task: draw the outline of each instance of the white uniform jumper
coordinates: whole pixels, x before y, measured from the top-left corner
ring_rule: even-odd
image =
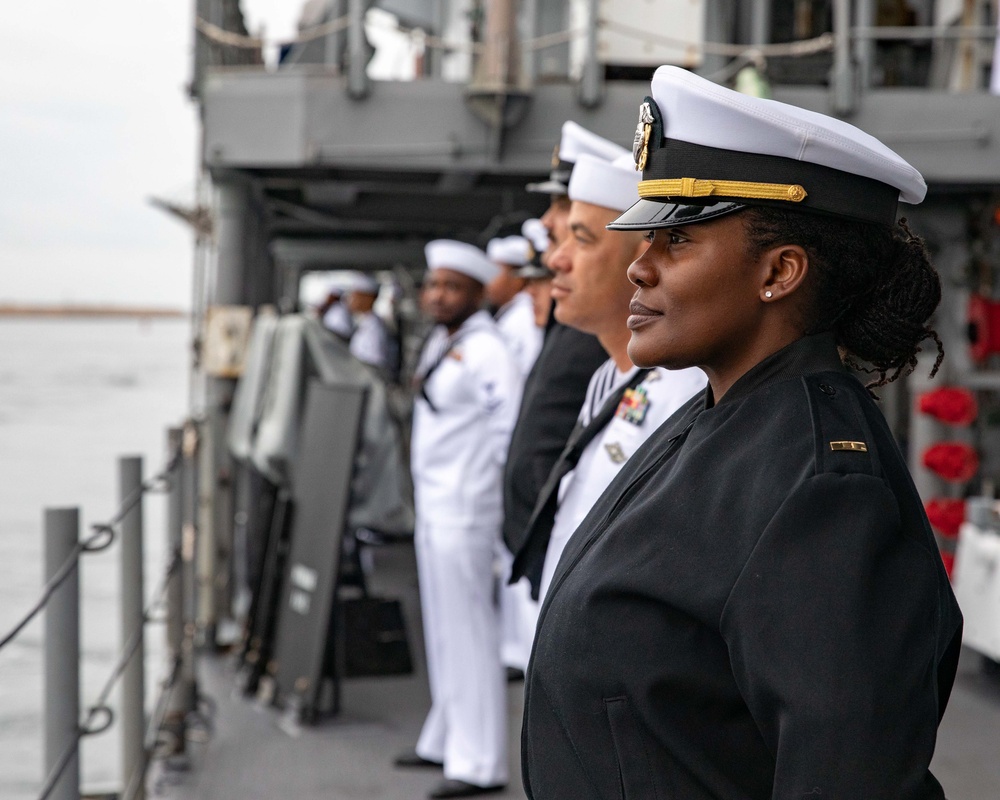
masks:
[[[527,376],[539,354],[543,343],[544,332],[535,322],[532,297],[523,291],[516,294],[511,300],[498,310],[496,317],[496,323],[504,340],[507,344],[523,376]]]
[[[429,337],[417,373],[421,375],[441,360],[422,387],[427,399],[419,394],[415,402],[412,439],[412,466],[416,512],[415,540],[432,706],[415,749],[425,759],[444,762],[444,777],[483,786],[507,783],[507,721],[505,680],[500,660],[500,619],[493,601],[493,561],[502,521],[502,477],[509,441],[518,410],[522,382],[517,368],[490,315],[481,310],[470,317],[450,339],[440,325]]]
[[[574,470],[564,476],[559,487],[559,503],[545,557],[540,587],[540,603],[544,598],[566,543],[625,462],[658,427],[688,400],[705,386],[707,378],[700,369],[669,370],[656,368],[633,390],[627,392],[611,421],[584,449]],[[585,424],[596,415],[607,398],[630,380],[639,368],[635,367],[625,373],[619,372],[611,359],[594,372],[579,419]]]
[[[506,666],[522,670],[526,669],[530,653],[538,611],[537,603],[531,599],[528,581],[522,581],[509,586],[507,580],[510,574],[513,556],[502,542],[498,545],[498,558],[501,581],[500,601],[502,617],[501,648],[502,662]],[[535,324],[533,304],[530,295],[523,291],[518,293],[496,313],[497,326],[520,370],[522,378],[526,378],[541,350],[545,332]]]
[[[350,342],[350,352],[360,361],[384,370],[389,368],[389,336],[385,323],[373,312],[369,311],[356,316],[356,327]]]

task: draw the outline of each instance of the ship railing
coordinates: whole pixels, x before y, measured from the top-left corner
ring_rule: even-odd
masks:
[[[271,41],[223,29],[199,16],[194,20],[199,41],[222,54],[213,63],[228,64],[225,54],[281,47],[302,47],[316,39],[325,39],[323,64],[345,70],[347,92],[357,100],[369,94],[365,26],[373,23],[409,37],[417,53],[467,53],[480,61],[507,65],[496,74],[487,69],[487,85],[512,83],[504,89],[529,92],[535,80],[537,52],[565,45],[577,54],[554,58],[566,69],[565,77],[576,80],[579,103],[586,107],[599,106],[604,96],[605,67],[601,54],[601,32],[606,31],[634,40],[639,51],[662,46],[703,63],[705,75],[720,84],[729,81],[748,64],[762,69],[768,58],[806,58],[826,51],[833,55],[828,78],[832,110],[843,117],[855,112],[863,92],[874,85],[877,41],[932,42],[942,59],[954,62],[955,75],[947,80],[949,91],[981,90],[985,69],[992,60],[983,43],[998,36],[996,25],[982,25],[982,12],[964,15],[959,24],[924,26],[877,26],[875,0],[833,0],[832,31],[811,38],[788,42],[769,42],[771,0],[753,0],[750,43],[710,40],[723,37],[724,31],[706,21],[705,35],[695,41],[625,23],[604,12],[598,0],[588,0],[586,20],[575,27],[536,36],[530,14],[513,25],[499,25],[501,41],[489,36],[478,42],[470,36],[445,39],[418,28],[408,28],[385,16],[370,24],[365,0],[348,0],[345,14],[299,31],[295,38]],[[487,14],[503,16],[512,12],[509,1],[490,4]],[[429,59],[434,77],[441,78],[441,57]],[[468,76],[472,87],[484,77],[473,65]],[[512,53],[522,53],[519,70],[506,62]],[[485,31],[497,28],[486,22]]]
[[[121,791],[116,795],[123,800],[144,800],[147,774],[154,756],[184,761],[185,743],[203,733],[209,726],[197,688],[195,669],[195,576],[194,567],[197,509],[197,424],[190,421],[184,427],[167,430],[167,464],[151,478],[144,480],[142,457],[128,456],[119,458],[119,507],[108,521],[91,525],[90,533],[81,539],[79,507],[45,508],[43,518],[45,583],[36,601],[0,639],[0,650],[12,642],[43,611],[43,759],[45,774],[38,800],[78,800],[81,796],[80,741],[108,731],[117,719],[111,705],[112,692],[121,684],[120,717],[122,756]],[[120,634],[123,648],[94,702],[82,710],[80,699],[80,557],[107,551],[117,541],[120,546],[121,587],[120,602]],[[147,494],[157,492],[167,494],[167,560],[159,582],[149,601],[144,600],[143,555],[143,500]],[[145,711],[145,626],[162,620],[166,610],[167,670],[148,720]]]

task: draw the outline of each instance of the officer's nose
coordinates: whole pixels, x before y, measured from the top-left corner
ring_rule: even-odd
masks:
[[[657,273],[650,257],[650,249],[648,249],[628,267],[627,274],[630,281],[635,285],[641,287],[647,287],[656,285],[657,281]]]
[[[565,272],[569,271],[571,265],[570,250],[570,239],[567,237],[564,241],[559,244],[549,251],[551,254],[548,259],[548,267],[555,272]]]

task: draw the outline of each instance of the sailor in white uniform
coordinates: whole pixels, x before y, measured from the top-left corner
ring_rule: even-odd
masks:
[[[527,280],[518,273],[536,255],[533,246],[525,236],[513,235],[489,240],[486,251],[488,256],[499,268],[499,274],[485,288],[487,301],[498,308],[493,318],[524,379],[531,370],[543,345],[544,329],[536,323],[533,297],[527,290]],[[502,584],[500,602],[502,623],[501,636],[501,657],[510,680],[521,679],[527,666],[538,611],[525,582],[507,585],[513,556],[502,542],[497,543],[497,562]]]
[[[350,290],[342,277],[329,283],[325,300],[316,307],[316,313],[323,326],[338,336],[342,341],[349,341],[354,333],[354,325],[352,317],[347,307],[344,295]]]
[[[551,245],[548,230],[540,219],[534,218],[525,221],[522,226],[522,235],[529,240],[535,253],[531,261],[517,271],[518,276],[524,278],[526,282],[524,291],[532,297],[535,324],[542,332],[544,346],[544,332],[547,328],[552,307],[551,290],[552,271],[545,266],[545,255]]]
[[[389,335],[385,322],[372,310],[381,286],[371,275],[357,273],[351,290],[347,297],[347,306],[353,317],[355,328],[350,341],[350,351],[358,360],[384,371],[389,369],[390,348],[389,343]]]
[[[531,518],[527,539],[515,557],[511,579],[528,576],[533,596],[543,599],[566,542],[622,466],[654,430],[706,384],[706,375],[696,367],[672,372],[664,369],[641,370],[628,359],[627,346],[632,334],[626,325],[634,289],[625,272],[648,245],[638,232],[607,231],[605,225],[636,202],[639,174],[630,155],[610,161],[583,154],[576,163],[569,184],[569,234],[547,257],[548,266],[555,272],[551,291],[556,302],[555,315],[559,322],[596,335],[611,357],[592,376],[574,434],[542,490]]]
[[[518,269],[529,263],[534,253],[532,246],[525,237],[514,235],[492,239],[487,246],[487,255],[500,269],[498,276],[486,286],[486,299],[498,309],[494,316],[501,334],[514,356],[523,376],[529,373],[542,347],[543,331],[535,324],[532,298],[525,290],[526,281],[517,274]]]
[[[415,539],[432,705],[414,752],[397,758],[397,766],[443,765],[445,780],[430,797],[457,797],[499,790],[508,779],[506,688],[500,657],[500,618],[494,603],[494,558],[502,522],[502,477],[507,451],[520,400],[522,377],[488,312],[480,310],[484,287],[499,271],[478,247],[439,239],[426,245],[429,270],[422,296],[425,311],[438,323],[428,340],[418,366],[411,449],[416,512]]]

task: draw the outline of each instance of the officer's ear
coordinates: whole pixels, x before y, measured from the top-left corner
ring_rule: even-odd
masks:
[[[759,291],[762,302],[773,302],[790,297],[801,288],[808,274],[809,268],[809,256],[800,245],[782,244],[764,251],[760,257],[760,262],[762,281]]]

